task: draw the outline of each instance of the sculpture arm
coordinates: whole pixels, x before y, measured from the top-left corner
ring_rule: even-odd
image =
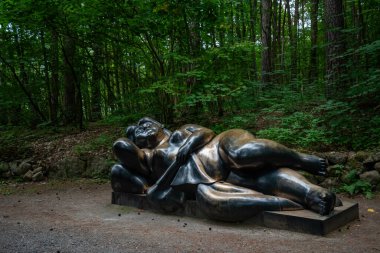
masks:
[[[143,150],[139,148],[130,140],[125,138],[121,138],[116,141],[113,146],[113,151],[116,156],[123,165],[132,170],[143,175],[148,176],[152,173],[148,165],[149,155],[151,151],[149,150]]]
[[[204,146],[211,141],[215,134],[212,130],[200,126],[194,125],[185,125],[179,130],[191,132],[191,134],[186,140],[184,144],[180,148],[177,154],[176,159],[159,179],[156,183],[154,187],[152,187],[151,191],[165,189],[169,188],[172,181],[179,169],[196,150]]]
[[[191,132],[191,134],[180,148],[177,154],[175,162],[180,164],[181,165],[186,162],[190,155],[196,151],[198,149],[204,146],[210,142],[216,134],[210,129],[196,125],[186,125],[181,128],[186,131]]]

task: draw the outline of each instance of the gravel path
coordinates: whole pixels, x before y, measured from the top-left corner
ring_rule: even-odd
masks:
[[[360,221],[353,222],[346,226],[323,237],[273,229],[242,223],[223,223],[200,219],[167,215],[126,207],[111,205],[111,189],[108,183],[101,183],[85,180],[78,181],[54,182],[39,184],[25,184],[10,186],[0,185],[2,193],[9,193],[0,195],[0,252],[186,252],[308,252],[380,252],[380,195],[376,196],[372,201],[358,197],[353,200],[359,202],[360,212]]]

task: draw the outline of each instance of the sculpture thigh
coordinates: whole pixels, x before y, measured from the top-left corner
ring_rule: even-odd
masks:
[[[302,155],[276,142],[264,139],[257,139],[250,133],[244,130],[236,129],[232,130],[229,130],[223,133],[220,139],[219,152],[220,155],[225,164],[232,170],[255,171],[271,168],[289,167],[299,169],[303,167],[303,162]]]
[[[124,192],[129,193],[140,194],[145,193],[147,189],[149,186],[147,180],[142,176],[132,172],[123,166],[124,165],[117,164],[112,167],[111,172],[111,184],[113,191],[118,192]]]

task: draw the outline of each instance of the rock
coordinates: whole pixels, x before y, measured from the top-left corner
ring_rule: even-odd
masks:
[[[374,165],[374,169],[380,173],[380,162],[378,162]]]
[[[43,172],[43,167],[39,167],[33,170],[33,174],[35,174],[39,172]]]
[[[328,178],[324,180],[321,184],[322,187],[330,189],[336,187],[339,183],[339,182],[338,178]]]
[[[30,170],[25,174],[23,175],[23,179],[27,181],[31,181],[33,176],[33,172],[34,171]]]
[[[39,172],[38,172],[35,174],[33,174],[32,179],[34,182],[38,181],[42,181],[44,179],[43,172],[41,171]]]
[[[360,175],[360,179],[367,181],[373,185],[377,186],[380,182],[380,174],[379,172],[375,170],[371,170],[371,171],[364,172],[364,173]]]
[[[9,170],[10,170],[12,175],[15,175],[15,173],[18,169],[19,161],[13,161],[9,163]]]
[[[84,172],[85,172],[86,168],[86,161],[82,160],[77,157],[68,157],[59,161],[56,166],[49,171],[49,177],[54,178],[70,178],[81,177]]]
[[[374,165],[378,162],[380,162],[380,152],[378,152],[374,154],[369,157],[363,162],[364,166],[365,167],[369,170],[373,168]]]
[[[325,154],[325,158],[328,160],[329,164],[333,164],[331,165],[338,164],[345,164],[347,161],[348,157],[348,153],[344,152],[330,152]]]
[[[19,176],[23,175],[29,170],[31,170],[32,166],[30,163],[31,160],[29,159],[21,162],[20,165],[17,166],[17,163],[13,163],[11,166],[11,170],[14,175]]]
[[[5,162],[0,162],[0,174],[2,174],[9,171],[9,164]]]
[[[353,159],[354,159],[359,162],[363,162],[364,161],[370,157],[370,153],[363,151],[359,151],[355,153],[354,152]]]

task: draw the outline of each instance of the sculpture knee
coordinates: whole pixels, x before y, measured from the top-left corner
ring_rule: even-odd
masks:
[[[148,184],[146,179],[141,176],[132,173],[120,164],[117,164],[112,167],[111,172],[111,183],[112,189],[116,192],[125,192],[130,193],[141,194],[145,192],[148,187]]]
[[[124,159],[123,153],[124,154],[127,149],[128,151],[128,144],[125,139],[118,139],[118,140],[114,142],[113,147],[113,151],[117,158],[121,161]]]

